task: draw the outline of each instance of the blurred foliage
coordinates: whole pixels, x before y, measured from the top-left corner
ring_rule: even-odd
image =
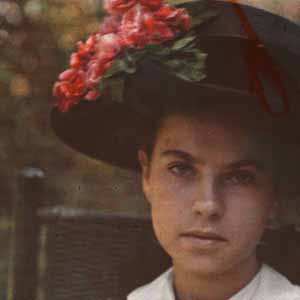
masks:
[[[44,205],[66,204],[71,206],[90,207],[98,207],[104,210],[134,210],[136,206],[138,211],[142,212],[146,211],[146,202],[140,201],[141,195],[138,187],[136,175],[109,166],[89,159],[80,154],[74,152],[60,142],[55,136],[50,127],[49,118],[52,102],[52,86],[58,74],[67,67],[70,53],[75,50],[76,41],[87,38],[87,35],[97,30],[103,13],[101,0],[70,0],[66,1],[58,0],[51,0],[5,1],[1,0],[0,5],[0,117],[1,122],[0,131],[2,138],[0,142],[1,177],[0,188],[5,198],[2,202],[3,211],[9,211],[13,200],[16,195],[15,179],[18,173],[23,167],[28,165],[42,168],[45,172],[47,177],[46,184],[47,191],[43,200]]]

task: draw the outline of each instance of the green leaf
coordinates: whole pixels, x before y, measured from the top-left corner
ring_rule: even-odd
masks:
[[[128,65],[125,70],[126,73],[130,74],[134,74],[136,71],[136,67],[132,66],[130,66]]]
[[[190,55],[181,58],[177,58],[169,59],[166,61],[162,61],[162,64],[178,77],[188,81],[199,81],[205,77],[205,63],[207,56],[207,54],[196,48],[194,49],[188,49],[187,52],[181,51],[182,52]]]
[[[136,64],[135,59],[133,55],[124,55],[124,58],[120,58],[115,60],[112,65],[106,72],[103,77],[105,79],[111,78],[117,75],[119,75],[123,72],[125,72],[131,74],[132,74],[136,72]]]
[[[189,78],[191,77],[184,72],[176,72],[175,75],[180,78],[186,81],[193,81]]]
[[[124,61],[125,65],[124,66],[124,71],[129,74],[132,74],[136,72],[137,66],[137,62],[144,56],[144,52],[138,53],[140,52],[133,52],[131,53],[127,51],[125,52]]]
[[[98,86],[99,91],[103,92],[109,85],[109,80],[103,78],[100,82]]]
[[[199,81],[205,77],[205,65],[204,60],[202,61],[196,60],[191,60],[185,62],[184,66],[176,71],[177,76],[189,81]]]
[[[182,53],[189,54],[194,54],[194,55],[200,50],[198,49],[187,47],[187,48],[182,50]]]
[[[192,28],[198,26],[206,21],[215,17],[218,15],[218,12],[211,10],[212,11],[207,11],[203,13],[193,17],[192,20]]]
[[[149,44],[147,45],[146,45],[144,49],[148,52],[150,53],[154,53],[162,49],[162,46],[158,44]]]
[[[202,50],[197,50],[199,51],[195,52],[195,56],[198,61],[203,62],[207,59],[208,54],[201,51]]]
[[[167,47],[161,45],[155,44],[150,44],[145,47],[145,51],[149,54],[153,55],[166,56],[170,54],[171,50]]]
[[[135,55],[136,62],[137,62],[143,58],[145,57],[146,51],[144,50],[140,51],[142,50],[140,50],[136,52]]]
[[[196,2],[200,0],[168,0],[167,2],[172,5],[176,5],[175,6],[184,4],[192,2]]]
[[[186,47],[194,41],[195,41],[196,37],[197,36],[189,36],[178,40],[173,44],[172,49],[173,50],[177,51],[182,49]]]
[[[191,67],[192,66],[187,66],[174,74],[176,75],[176,76],[185,80],[188,81],[196,82],[201,80],[206,77],[204,70],[201,67],[200,69]]]
[[[177,59],[171,59],[173,60],[169,60],[164,63],[165,66],[172,69],[172,70],[176,70],[179,69],[179,70],[184,67],[185,62],[181,60]]]
[[[110,78],[126,70],[126,62],[122,59],[116,59],[113,63],[111,67],[106,71],[103,77],[104,78]]]
[[[219,15],[220,11],[219,9],[213,8],[210,6],[207,0],[199,0],[197,1],[190,1],[181,6],[187,10],[187,11],[192,18],[192,28],[197,26],[210,19],[215,17]]]
[[[191,68],[190,73],[190,79],[193,81],[200,81],[203,77],[204,75],[205,77],[204,66],[202,65],[203,66],[193,67]]]
[[[124,53],[124,60],[125,60],[127,64],[134,64],[135,62],[135,57],[134,53],[135,55],[134,51],[133,53],[129,53],[131,52],[125,50]]]

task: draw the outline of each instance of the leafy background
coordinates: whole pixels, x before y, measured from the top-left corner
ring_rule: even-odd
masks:
[[[43,206],[62,205],[71,207],[96,208],[105,211],[117,211],[144,214],[148,214],[148,205],[141,193],[138,175],[92,160],[72,151],[57,139],[50,127],[49,118],[52,102],[52,86],[59,73],[67,67],[69,54],[73,51],[76,42],[96,30],[103,15],[101,0],[0,0],[0,156],[0,190],[2,197],[0,214],[1,214],[0,234],[1,238],[0,259],[0,299],[5,299],[7,282],[7,262],[10,233],[10,218],[13,204],[18,194],[16,179],[20,171],[26,166],[38,167],[45,171],[46,192],[43,201]],[[300,23],[300,0],[244,0],[243,2],[261,7],[285,16]]]

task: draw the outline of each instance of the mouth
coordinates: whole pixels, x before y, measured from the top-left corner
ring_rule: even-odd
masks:
[[[184,247],[188,247],[190,249],[196,249],[202,252],[204,251],[205,253],[213,251],[220,249],[225,245],[228,240],[224,237],[214,232],[194,231],[190,231],[181,235]]]
[[[223,242],[228,241],[224,237],[214,232],[195,231],[190,231],[183,234],[182,235],[182,236],[187,237],[195,238],[197,239],[211,241],[218,241]]]

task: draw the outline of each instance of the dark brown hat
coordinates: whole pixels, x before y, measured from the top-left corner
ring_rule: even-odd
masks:
[[[124,102],[116,102],[107,94],[92,102],[83,101],[67,112],[62,112],[54,108],[51,115],[52,126],[58,137],[71,147],[93,158],[127,169],[138,170],[137,157],[137,151],[145,141],[154,118],[158,116],[160,112],[168,110],[177,100],[189,101],[193,98],[200,102],[204,99],[213,106],[217,103],[224,103],[220,107],[237,107],[247,112],[249,107],[257,108],[279,128],[283,128],[287,122],[291,126],[296,118],[297,109],[300,92],[299,85],[300,55],[300,27],[285,18],[251,6],[216,0],[210,2],[219,12],[218,16],[202,24],[197,30],[197,46],[207,54],[206,67],[206,78],[196,83],[181,79],[172,74],[150,59],[144,59],[140,64],[137,71],[125,79]]]

